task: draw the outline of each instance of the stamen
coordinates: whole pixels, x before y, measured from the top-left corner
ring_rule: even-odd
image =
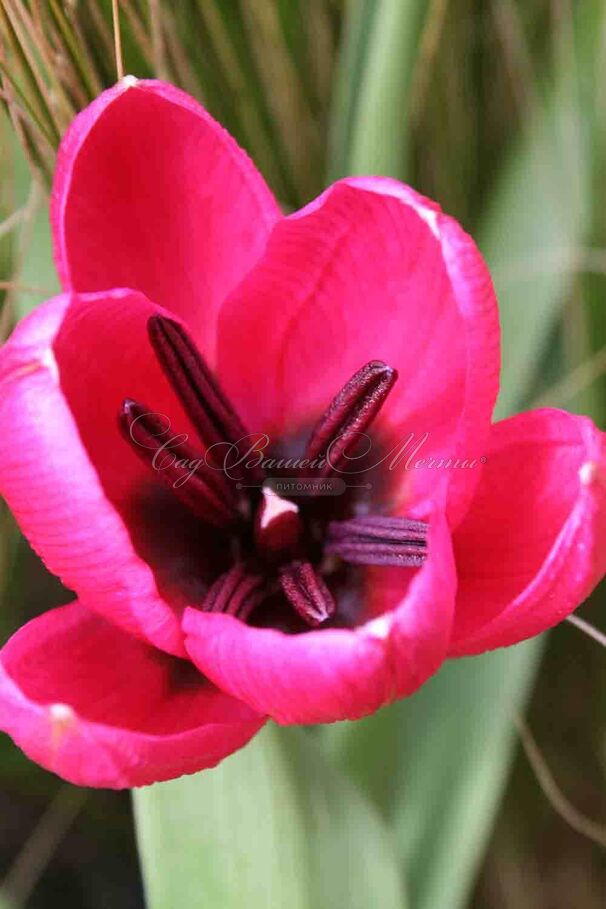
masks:
[[[243,563],[237,563],[215,581],[209,589],[202,605],[204,611],[231,615],[245,621],[253,610],[266,598],[268,592],[265,580],[260,576],[249,571]]]
[[[317,424],[309,440],[304,457],[311,460],[328,455],[325,466],[319,469],[318,475],[323,478],[332,475],[342,464],[353,445],[357,442],[360,434],[368,428],[377,415],[397,378],[397,371],[381,361],[371,361],[361,368],[346,384],[333,400]]]
[[[153,316],[148,321],[148,331],[151,343],[165,375],[183,405],[205,446],[209,448],[218,443],[236,444],[249,435],[239,417],[220,387],[196,346],[182,326],[170,319],[162,316]],[[263,474],[255,467],[254,478],[262,478]],[[251,468],[248,475],[254,475]]]
[[[293,562],[281,569],[280,574],[280,583],[285,594],[291,604],[301,617],[312,627],[320,625],[333,615],[336,609],[336,605],[331,593],[324,582],[309,562]]]
[[[298,506],[271,490],[263,486],[262,491],[262,497],[257,510],[255,528],[255,539],[257,550],[261,556],[265,556],[275,560],[295,557],[300,543],[302,530]]]
[[[204,454],[200,454],[181,436],[168,437],[164,419],[130,398],[123,401],[118,424],[130,446],[187,507],[207,523],[236,533],[232,553],[240,560],[217,578],[208,590],[200,608],[207,612],[231,615],[245,622],[253,610],[281,589],[289,604],[310,627],[317,627],[336,614],[336,601],[317,568],[305,559],[307,546],[316,556],[325,530],[324,552],[356,564],[421,567],[427,556],[427,523],[403,518],[365,516],[326,524],[327,515],[322,519],[266,487],[264,469],[252,466],[246,472],[253,482],[238,485],[242,494],[226,474],[207,463],[208,450],[215,445],[239,445],[249,434],[191,339],[179,323],[162,315],[148,319],[149,338],[162,370],[199,435]],[[314,428],[303,458],[320,464],[315,478],[327,479],[340,469],[357,441],[375,419],[397,379],[397,372],[381,361],[369,361],[343,386]],[[312,514],[312,524],[303,523]]]
[[[367,516],[344,521],[333,521],[328,525],[325,548],[326,553],[335,554],[348,562],[357,564],[406,567],[421,567],[427,556],[427,539],[428,525],[424,522],[403,518],[393,517]]]
[[[143,405],[130,399],[125,399],[119,414],[119,424],[125,438],[135,452],[192,512],[215,526],[222,527],[233,526],[241,520],[233,490],[223,475],[207,469],[202,473],[203,457],[186,443],[172,444],[169,450],[163,451],[166,441],[166,427],[159,416],[152,413]]]

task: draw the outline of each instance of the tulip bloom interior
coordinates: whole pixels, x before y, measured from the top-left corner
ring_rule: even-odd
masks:
[[[165,447],[163,422],[139,403],[126,398],[120,415],[125,437],[152,469],[161,470],[161,476],[183,504],[208,524],[224,532],[223,547],[233,555],[234,565],[219,575],[211,585],[200,606],[203,611],[224,613],[246,620],[263,604],[277,615],[280,628],[292,627],[292,612],[282,616],[285,599],[305,625],[314,627],[332,619],[346,623],[351,621],[342,605],[345,582],[339,561],[357,564],[419,567],[424,562],[427,528],[424,522],[378,516],[357,517],[351,495],[323,501],[318,494],[295,501],[264,487],[265,471],[254,461],[243,459],[243,481],[236,484],[219,468],[218,472],[178,434],[161,469],[155,460]],[[208,450],[225,445],[233,452],[249,434],[190,338],[179,325],[159,315],[148,322],[149,337],[165,374],[196,428],[200,445]],[[361,435],[371,426],[398,375],[381,361],[372,361],[360,369],[336,396],[311,433],[301,463],[319,468],[318,478],[325,479],[338,472]],[[359,462],[354,490],[372,488],[372,484],[362,484]],[[187,470],[190,463],[206,468],[198,475]]]
[[[0,726],[37,762],[77,784],[120,788],[169,779],[212,766],[248,741],[268,718],[284,724],[354,720],[418,689],[447,659],[513,644],[557,624],[578,606],[606,572],[606,499],[604,435],[586,418],[547,408],[492,423],[500,369],[498,308],[489,272],[471,237],[435,203],[395,180],[362,176],[339,181],[298,212],[285,216],[247,155],[194,100],[166,83],[128,78],[103,94],[75,119],[60,148],[51,206],[54,252],[63,292],[25,318],[0,352],[0,489],[33,547],[78,599],[35,619],[11,637],[0,653]],[[261,460],[252,448],[230,476],[222,455],[254,437],[267,439]],[[312,495],[296,491],[302,482],[312,482]]]

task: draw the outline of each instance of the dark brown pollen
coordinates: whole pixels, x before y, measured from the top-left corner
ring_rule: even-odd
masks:
[[[344,521],[335,521],[330,523],[327,529],[325,551],[339,556],[350,563],[402,567],[420,567],[425,560],[427,543],[427,526],[424,522],[395,517],[367,516]]]
[[[210,449],[215,445],[238,444],[250,434],[222,390],[193,341],[179,323],[161,316],[154,316],[148,320],[148,331],[151,343],[162,369],[173,389],[181,401],[206,449]],[[249,472],[254,479],[262,481],[264,473],[257,468],[252,468]]]
[[[308,624],[312,626],[320,625],[334,614],[336,605],[331,593],[319,574],[309,562],[294,562],[280,568],[280,584],[291,605]]]
[[[186,442],[174,443],[169,450],[163,451],[168,426],[161,416],[150,412],[148,407],[126,398],[119,414],[119,422],[124,436],[134,452],[155,471],[158,477],[173,490],[174,494],[191,510],[201,518],[214,526],[230,527],[242,521],[234,488],[223,473],[203,466],[203,455]],[[192,468],[185,466],[200,462],[200,467],[192,472]]]
[[[326,464],[318,471],[318,478],[332,476],[343,464],[351,450],[378,414],[397,378],[397,371],[381,361],[371,361],[354,374],[333,400],[314,428],[305,451],[304,458],[312,460],[322,456],[326,457]]]
[[[210,587],[202,606],[205,611],[232,615],[245,621],[253,610],[264,600],[267,594],[267,587],[265,578],[255,573],[242,562],[237,562],[231,569],[220,575]]]

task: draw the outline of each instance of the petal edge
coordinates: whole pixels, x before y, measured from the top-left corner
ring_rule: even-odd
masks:
[[[563,411],[545,409],[518,415],[495,425],[488,459],[476,497],[464,521],[455,533],[455,547],[459,577],[459,592],[454,633],[450,651],[451,656],[472,654],[518,642],[556,625],[579,606],[606,572],[606,438],[588,418],[574,416]]]
[[[150,784],[215,766],[221,759],[244,745],[259,730],[265,719],[217,690],[198,675],[190,664],[161,653],[122,632],[75,602],[35,618],[15,634],[0,651],[0,726],[31,759],[76,785],[117,789]]]

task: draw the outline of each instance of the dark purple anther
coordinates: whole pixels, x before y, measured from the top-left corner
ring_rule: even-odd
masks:
[[[180,324],[163,316],[153,316],[148,321],[148,331],[151,343],[165,375],[186,410],[204,445],[207,449],[216,444],[238,444],[249,434],[192,340]],[[251,468],[248,475],[262,481],[264,473],[258,468]],[[226,457],[224,448],[218,460]]]
[[[264,578],[251,571],[242,563],[236,563],[233,567],[219,577],[210,588],[202,605],[204,611],[231,615],[245,621],[253,610],[257,606],[266,598],[268,592]]]
[[[280,584],[290,603],[302,618],[311,626],[320,625],[333,615],[336,607],[335,602],[328,588],[322,579],[309,562],[293,562],[280,569]]]
[[[138,455],[190,510],[212,525],[225,528],[233,526],[242,521],[233,489],[223,474],[206,466],[202,455],[185,442],[174,443],[165,448],[167,441],[167,422],[161,415],[151,413],[144,405],[126,398],[119,413],[119,422],[123,435],[130,445],[132,450]]]
[[[125,399],[119,413],[119,426],[132,449],[187,508],[207,523],[230,533],[221,540],[236,562],[213,582],[200,606],[203,611],[226,614],[246,622],[253,611],[269,599],[272,610],[279,595],[311,628],[323,624],[335,614],[337,606],[327,582],[332,586],[341,567],[324,558],[326,554],[339,556],[343,561],[365,565],[421,567],[427,556],[427,524],[417,520],[372,516],[330,521],[330,509],[308,508],[308,503],[284,498],[270,487],[261,468],[250,468],[245,482],[235,482],[222,470],[217,468],[207,450],[218,443],[230,447],[249,435],[191,339],[176,320],[156,315],[148,321],[149,336],[160,366],[200,437],[202,452],[198,453],[178,431],[170,426],[169,415],[155,414],[133,399]],[[305,459],[321,464],[313,480],[329,478],[342,467],[356,442],[377,416],[397,378],[397,372],[381,361],[370,361],[343,386],[317,424],[305,450]],[[351,514],[349,502],[332,512],[333,516]]]
[[[329,524],[326,537],[325,552],[338,555],[347,562],[368,565],[408,567],[420,567],[427,557],[427,536],[428,526],[424,522],[395,517],[366,516],[344,521],[334,521]]]
[[[364,366],[350,379],[333,400],[317,424],[308,442],[304,457],[313,460],[321,456],[327,456],[327,462],[324,467],[318,470],[317,476],[321,478],[330,476],[341,467],[348,453],[364,431],[369,427],[381,408],[397,378],[397,371],[381,361],[371,361]]]

